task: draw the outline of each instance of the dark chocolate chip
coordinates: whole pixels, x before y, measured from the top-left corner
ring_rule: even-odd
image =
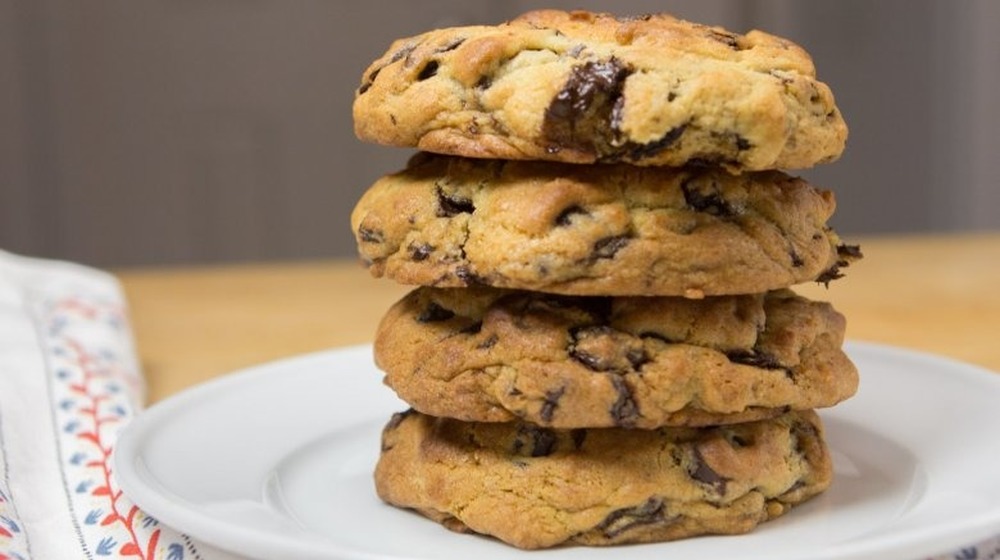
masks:
[[[453,217],[462,213],[473,213],[475,209],[473,202],[469,199],[445,193],[442,188],[438,185],[436,192],[438,203],[438,208],[436,214],[439,217]]]
[[[619,235],[603,238],[598,240],[594,243],[591,255],[593,259],[609,259],[614,257],[617,252],[627,245],[630,241],[629,235]]]
[[[572,216],[579,215],[589,216],[590,214],[580,206],[576,205],[573,205],[566,208],[556,217],[555,222],[557,226],[565,227],[571,224]]]
[[[587,353],[575,347],[572,347],[569,352],[570,356],[581,363],[589,369],[593,371],[605,371],[603,361],[598,357]]]
[[[558,389],[545,392],[545,399],[540,411],[540,418],[545,422],[551,422],[555,410],[558,406],[559,401],[565,392],[565,386]]]
[[[482,75],[475,84],[475,88],[482,90],[488,89],[492,84],[492,77],[488,75]]]
[[[693,210],[723,217],[733,216],[735,212],[722,196],[716,183],[712,181],[705,185],[705,181],[700,181],[695,178],[688,178],[682,182],[681,187],[687,205]]]
[[[374,229],[363,227],[358,228],[358,236],[362,242],[373,243],[382,243],[384,240],[384,235],[382,231]]]
[[[750,149],[753,145],[747,139],[737,134],[735,137],[735,142],[737,151],[745,151]]]
[[[844,259],[857,259],[864,258],[859,245],[853,245],[841,244],[836,247],[838,256]]]
[[[426,323],[447,321],[455,316],[454,312],[445,308],[434,302],[431,302],[425,310],[419,314],[416,320],[421,323]]]
[[[844,277],[844,274],[840,271],[838,263],[825,270],[816,278],[816,282],[824,284],[824,286],[828,288],[830,282],[838,279]]]
[[[669,130],[659,139],[644,144],[628,143],[622,151],[630,160],[637,161],[657,155],[679,140],[687,128],[687,124],[683,124]],[[615,155],[616,158],[621,156]]]
[[[474,273],[471,270],[468,266],[463,265],[456,267],[454,274],[465,286],[487,285],[485,278]]]
[[[613,386],[618,395],[617,399],[612,405],[609,412],[616,426],[625,427],[633,427],[639,416],[639,409],[634,397],[631,389],[623,378],[616,374],[610,374],[610,379]]]
[[[727,479],[721,476],[708,465],[697,446],[694,446],[693,455],[692,468],[688,470],[691,477],[712,487],[715,492],[720,495],[724,494],[726,489]]]
[[[370,72],[358,90],[358,95],[364,94],[372,86],[374,81],[379,73],[382,69],[382,67],[379,67]]]
[[[667,99],[668,102],[671,102],[675,100],[678,96],[679,95],[675,92],[671,91],[672,92],[668,92]]]
[[[661,523],[668,521],[665,516],[663,499],[654,496],[649,498],[645,503],[637,506],[615,510],[607,515],[595,528],[601,531],[606,538],[614,538],[631,529],[637,527]]]
[[[418,244],[411,243],[408,247],[408,251],[410,255],[411,260],[419,262],[427,259],[431,253],[435,250],[434,246],[426,243]]]
[[[790,369],[781,364],[775,356],[758,349],[748,350],[738,349],[725,352],[728,359],[732,362],[770,370],[786,370]]]
[[[529,424],[521,424],[519,428],[513,444],[513,450],[515,454],[520,454],[526,447],[529,448],[528,454],[532,457],[542,457],[550,455],[556,450],[558,438],[552,430],[542,428]]]
[[[565,147],[597,155],[609,152],[615,133],[611,125],[613,109],[621,96],[625,80],[631,72],[629,68],[613,57],[605,61],[589,61],[573,67],[568,79],[546,109],[542,126],[542,133],[548,144],[547,149],[556,151]]]
[[[420,71],[417,76],[417,81],[422,81],[434,76],[437,72],[439,67],[439,63],[435,60],[430,60]]]
[[[650,362],[650,358],[643,348],[632,348],[626,353],[626,357],[632,367],[633,370],[640,371],[642,366]]]
[[[823,272],[817,277],[816,282],[821,283],[828,287],[830,282],[843,277],[844,275],[841,269],[850,265],[856,259],[864,258],[859,245],[851,245],[841,244],[836,247],[838,259],[832,266]]]

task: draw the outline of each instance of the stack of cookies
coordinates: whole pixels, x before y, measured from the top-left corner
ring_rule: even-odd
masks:
[[[354,104],[355,130],[361,139],[422,149],[403,171],[380,179],[362,196],[351,217],[360,253],[372,274],[419,286],[390,309],[379,326],[373,351],[387,383],[412,409],[395,415],[385,428],[375,478],[378,495],[389,504],[411,508],[453,529],[489,534],[522,549],[570,543],[601,545],[745,532],[829,487],[833,469],[815,408],[833,406],[856,392],[857,372],[842,350],[845,319],[828,304],[807,300],[788,289],[797,282],[834,280],[859,253],[826,226],[835,206],[833,195],[776,169],[808,167],[839,156],[847,131],[827,86],[816,80],[811,60],[799,46],[756,30],[742,35],[661,15],[627,18],[581,12],[538,11],[498,26],[442,29],[398,41],[366,70]]]

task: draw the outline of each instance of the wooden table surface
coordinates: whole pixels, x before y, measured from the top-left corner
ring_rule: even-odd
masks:
[[[371,342],[380,315],[410,288],[374,279],[353,260],[124,270],[118,271],[127,295],[136,342],[149,389],[148,400],[152,403],[193,385],[240,368],[283,357],[340,346]],[[944,355],[1000,371],[1000,233],[863,238],[859,240],[866,258],[848,269],[846,277],[830,284],[829,290],[815,284],[795,288],[810,298],[830,300],[848,318],[848,338],[891,344]]]

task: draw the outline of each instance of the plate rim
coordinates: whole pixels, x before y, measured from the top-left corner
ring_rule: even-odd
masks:
[[[119,487],[127,497],[156,519],[212,547],[257,558],[254,552],[270,552],[280,542],[281,553],[303,558],[349,558],[361,560],[384,560],[395,557],[346,547],[332,540],[311,539],[305,542],[287,538],[277,540],[271,536],[248,535],[245,528],[200,511],[189,502],[174,495],[135,465],[147,434],[169,418],[172,412],[201,403],[220,391],[254,382],[256,378],[280,375],[282,371],[304,367],[313,362],[340,359],[349,354],[371,352],[371,343],[337,347],[285,357],[237,369],[185,389],[137,413],[120,433],[113,450],[112,460]],[[931,542],[947,542],[942,551],[973,544],[1000,535],[1000,504],[993,509],[952,522],[922,528],[920,538],[904,539],[905,535],[871,536],[827,545],[824,550],[809,554],[811,558],[844,560],[868,558],[872,555],[902,550],[909,543],[911,548]],[[853,339],[845,342],[844,349],[853,358],[860,354],[879,359],[915,359],[923,363],[961,371],[963,375],[991,384],[1000,393],[1000,373],[981,366],[938,354],[875,342]],[[916,555],[926,557],[928,553],[921,550]],[[181,510],[185,510],[183,517],[174,516]]]

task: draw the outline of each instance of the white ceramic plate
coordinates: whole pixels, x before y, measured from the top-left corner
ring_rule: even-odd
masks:
[[[188,390],[156,405],[139,415],[124,431],[115,450],[116,475],[125,493],[152,516],[212,546],[256,558],[491,560],[529,555],[484,537],[455,534],[415,514],[383,505],[374,494],[371,474],[378,454],[380,430],[391,414],[406,407],[385,387],[372,362],[370,346],[318,353],[259,366]],[[828,492],[746,536],[706,537],[628,548],[629,559],[696,558],[761,559],[914,559],[965,546],[998,534],[1000,525],[1000,374],[938,357],[869,344],[851,343],[846,347],[862,373],[862,385],[857,397],[822,412],[835,462],[836,481]],[[617,557],[622,550],[573,547],[529,553],[532,558],[580,560]]]

